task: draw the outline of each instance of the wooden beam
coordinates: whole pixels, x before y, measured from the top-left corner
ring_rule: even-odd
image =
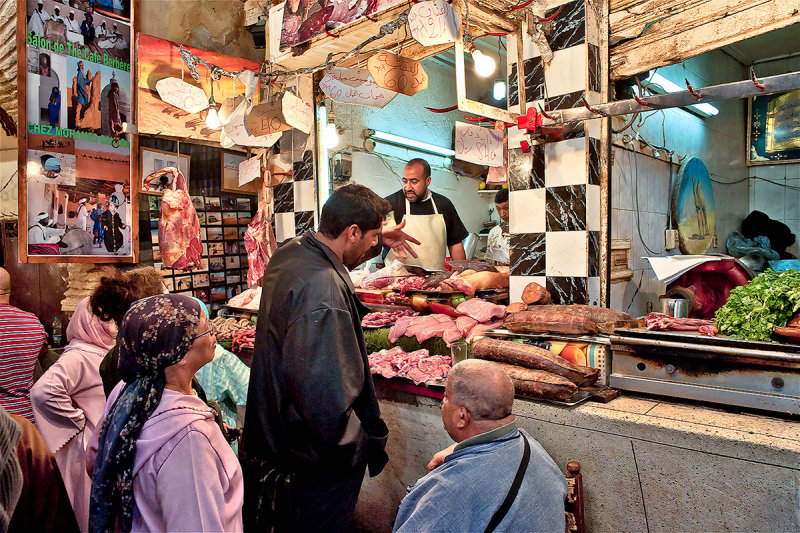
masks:
[[[610,51],[611,79],[623,79],[656,67],[673,64],[706,52],[800,22],[800,11],[797,0],[740,0],[731,4],[730,0],[708,0],[704,2],[697,2],[683,11],[648,26],[642,35],[612,47]],[[612,19],[612,34],[614,24]]]

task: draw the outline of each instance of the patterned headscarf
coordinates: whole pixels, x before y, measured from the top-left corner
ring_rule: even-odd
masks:
[[[115,518],[119,513],[119,525],[123,531],[130,532],[132,525],[133,499],[133,469],[137,440],[146,421],[159,405],[165,383],[164,369],[182,360],[194,342],[200,318],[204,312],[196,300],[188,296],[165,294],[142,299],[135,302],[123,318],[118,336],[119,346],[119,369],[122,379],[126,384],[107,416],[101,430],[92,482],[89,527],[91,532],[109,532],[115,530]]]

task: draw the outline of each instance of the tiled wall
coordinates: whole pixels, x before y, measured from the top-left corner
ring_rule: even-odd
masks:
[[[593,120],[571,126],[563,141],[536,145],[527,154],[520,148],[518,131],[513,127],[509,134],[510,226],[512,248],[510,293],[512,301],[519,301],[524,286],[532,280],[548,288],[555,303],[600,303],[600,230],[599,121]],[[544,64],[537,46],[532,43],[525,32],[523,45],[526,101],[528,106],[540,106],[548,111],[582,106],[584,97],[591,103],[600,101],[599,26],[591,2],[575,1],[549,3],[545,16],[553,15],[562,3],[563,7],[544,31],[555,57],[550,64]],[[509,110],[519,112],[519,90],[515,79],[517,64],[512,62],[509,68]],[[509,44],[509,59],[518,57],[514,42]]]

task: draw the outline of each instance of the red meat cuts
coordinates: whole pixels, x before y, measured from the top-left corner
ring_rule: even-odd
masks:
[[[505,307],[490,303],[478,298],[473,298],[460,304],[456,309],[459,314],[468,316],[481,323],[487,322],[494,318],[503,318],[505,314]]]
[[[270,181],[269,177],[265,177],[262,189],[262,198],[259,203],[258,210],[248,226],[244,236],[244,241],[248,256],[249,265],[247,279],[249,288],[255,286],[263,276],[266,266],[277,247],[276,239],[272,228],[273,200],[273,190],[265,185]]]
[[[432,315],[412,317],[401,317],[392,328],[389,333],[389,340],[393,343],[403,336],[416,337],[418,342],[422,343],[434,337],[443,337],[445,341],[448,345],[461,337],[461,335],[454,319],[445,315],[437,314]]]
[[[496,320],[483,324],[478,324],[472,328],[466,338],[467,342],[470,342],[476,338],[480,336],[484,336],[485,332],[489,330],[499,328],[503,326],[503,319],[494,319]]]
[[[147,176],[144,181],[145,189],[149,188],[151,182],[156,181],[164,182],[163,178],[170,179],[169,188],[164,193],[161,203],[159,225],[159,246],[164,267],[180,270],[188,270],[201,267],[202,245],[200,238],[200,223],[188,193],[184,176],[176,167],[166,167]]]
[[[429,355],[428,350],[423,349],[412,352],[405,352],[400,346],[370,354],[368,358],[371,372],[387,378],[400,377],[406,377],[418,384],[430,381],[441,382],[446,378],[450,368],[450,356]]]
[[[408,328],[411,324],[414,318],[415,317],[402,317],[391,327],[389,334],[389,341],[392,343],[396,343],[399,339],[405,335]]]
[[[412,290],[420,290],[425,282],[426,278],[421,276],[410,276],[405,278],[401,278],[396,281],[392,287],[395,290],[399,290],[401,295],[404,295],[408,292]]]
[[[417,314],[410,310],[399,310],[401,311],[385,312],[375,312],[365,315],[361,323],[362,327],[383,327],[391,325],[397,322],[397,320],[403,317],[413,316]]]
[[[702,335],[713,336],[718,333],[718,329],[713,325],[712,321],[700,319],[688,318],[674,318],[662,313],[649,313],[645,319],[645,323],[648,330],[666,330],[689,331],[699,331]]]
[[[478,324],[476,320],[468,316],[463,315],[456,319],[457,328],[464,337],[467,337],[470,331],[474,326]]]

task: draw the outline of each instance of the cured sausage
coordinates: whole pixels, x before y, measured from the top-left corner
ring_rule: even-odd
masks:
[[[502,367],[510,377],[515,388],[515,392],[522,395],[545,399],[565,400],[571,397],[577,390],[577,386],[566,378],[545,371],[528,369],[513,365],[504,363],[495,363]]]
[[[514,333],[557,333],[579,335],[597,334],[598,326],[596,321],[586,317],[561,311],[550,310],[548,306],[534,306],[525,311],[509,314],[504,320],[504,327]]]
[[[533,345],[487,338],[483,338],[474,342],[472,346],[472,355],[477,358],[513,364],[532,369],[541,370],[562,376],[579,386],[589,386],[597,382],[599,370],[588,367],[576,365],[556,354]]]
[[[524,288],[521,299],[524,303],[530,305],[541,305],[550,304],[551,298],[549,291],[537,283],[531,282]]]

